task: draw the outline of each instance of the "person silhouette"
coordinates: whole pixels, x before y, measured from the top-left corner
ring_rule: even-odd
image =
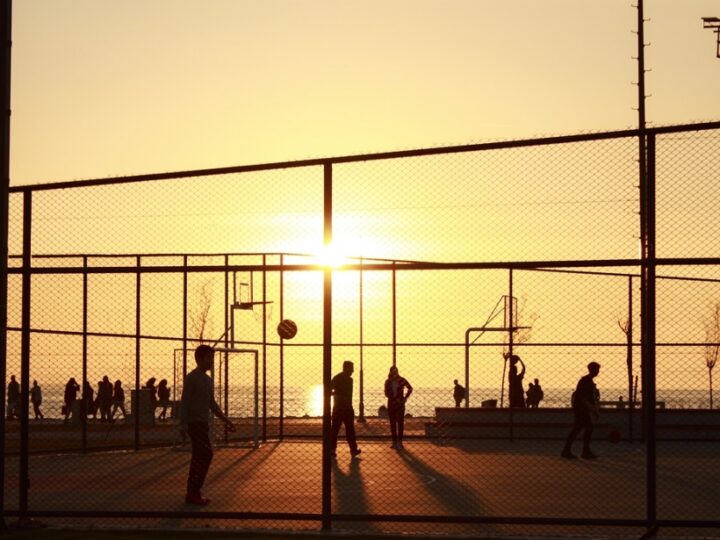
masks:
[[[391,431],[392,441],[391,448],[403,450],[403,442],[405,406],[406,401],[412,393],[413,389],[410,383],[404,378],[400,376],[397,366],[392,366],[389,370],[388,378],[385,382],[384,391],[387,401],[387,407]]]
[[[40,420],[44,419],[44,416],[40,409],[40,405],[42,404],[42,391],[40,386],[38,385],[37,380],[33,380],[33,385],[30,391],[30,400],[33,407],[34,415],[35,419]]]
[[[538,407],[540,402],[544,399],[544,392],[539,382],[539,378],[534,378],[534,394],[533,407],[536,408]]]
[[[97,404],[100,414],[101,422],[110,421],[111,413],[110,415],[113,398],[113,385],[109,380],[108,376],[104,376],[102,380],[98,384]]]
[[[598,457],[590,450],[590,443],[593,430],[593,421],[598,418],[599,393],[593,379],[600,373],[600,364],[594,361],[587,364],[588,374],[579,379],[575,391],[572,396],[572,407],[574,415],[574,421],[573,426],[566,440],[561,456],[567,459],[577,459],[571,450],[572,444],[579,433],[583,430],[583,447],[581,457],[585,459],[594,459]]]
[[[77,395],[80,389],[79,385],[74,378],[71,377],[66,384],[64,392],[64,422],[67,422],[72,413],[73,404],[77,399]]]
[[[82,393],[84,408],[84,416],[92,415],[94,419],[96,416],[96,412],[94,398],[94,391],[92,387],[86,379],[83,384],[83,389]]]
[[[158,405],[163,408],[158,417],[159,420],[166,420],[167,409],[170,404],[170,390],[168,386],[168,382],[166,379],[162,379],[157,387]]]
[[[210,412],[225,422],[228,431],[235,432],[235,426],[224,414],[214,398],[214,392],[212,380],[206,373],[214,365],[214,355],[215,351],[210,345],[198,345],[195,351],[196,368],[187,374],[184,380],[180,409],[180,432],[184,441],[186,433],[191,440],[192,454],[188,476],[185,503],[203,506],[211,502],[202,495],[202,488],[213,457],[213,450],[209,438],[209,424],[208,417]]]
[[[110,414],[110,421],[114,421],[114,415],[119,408],[123,415],[124,420],[127,416],[124,404],[125,402],[125,393],[120,380],[116,380],[113,387],[112,404],[112,410]]]
[[[525,373],[525,365],[519,356],[515,355],[506,355],[505,358],[510,360],[509,379],[509,407],[524,408],[525,406],[523,383],[522,383]],[[518,372],[518,362],[522,368],[520,372]]]
[[[352,405],[353,383],[352,374],[354,371],[354,364],[350,361],[343,361],[343,371],[335,375],[331,382],[331,390],[333,398],[333,404],[331,418],[331,441],[332,455],[336,456],[337,441],[340,428],[344,423],[346,440],[350,448],[351,456],[354,457],[362,453],[357,444],[354,423],[354,410]]]
[[[20,385],[16,379],[15,375],[11,375],[10,381],[7,387],[7,419],[19,418]]]
[[[535,387],[534,383],[529,383],[527,391],[525,392],[526,398],[526,404],[528,408],[532,408],[536,407],[535,398],[536,400],[536,394]]]
[[[466,391],[464,387],[460,385],[457,379],[455,379],[454,382],[453,396],[455,403],[455,407],[458,408],[460,407],[462,402],[466,397]]]
[[[150,406],[154,417],[154,412],[157,405],[157,387],[155,386],[156,378],[152,376],[146,383],[144,387],[145,389],[149,389],[151,391],[150,396]]]

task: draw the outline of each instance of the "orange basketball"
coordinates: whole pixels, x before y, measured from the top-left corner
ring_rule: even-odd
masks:
[[[296,335],[297,331],[297,326],[295,322],[289,319],[284,319],[279,323],[277,327],[277,331],[280,337],[287,340],[292,339]]]

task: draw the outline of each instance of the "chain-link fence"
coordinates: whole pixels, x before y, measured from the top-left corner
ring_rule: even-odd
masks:
[[[719,421],[711,380],[720,345],[720,262],[714,219],[720,206],[720,124],[649,129],[647,179],[638,176],[639,134],[633,131],[405,152],[199,172],[14,188],[11,193],[3,508],[5,515],[69,521],[89,517],[104,525],[140,519],[145,526],[244,525],[268,528],[509,535],[535,524],[537,531],[572,531],[574,527],[717,527]],[[185,503],[192,439],[179,428],[185,378],[196,366],[194,351],[202,342],[217,349],[209,371],[216,403],[235,429],[218,419],[208,425],[214,456],[203,491],[213,500],[203,507]],[[592,402],[599,415],[582,412],[590,361],[601,365]],[[593,423],[592,438],[567,446],[570,430]],[[298,334],[281,338],[277,325],[290,318]],[[335,448],[333,424],[348,419]],[[353,363],[352,386],[341,373],[347,360]],[[341,409],[350,388],[352,411]]]

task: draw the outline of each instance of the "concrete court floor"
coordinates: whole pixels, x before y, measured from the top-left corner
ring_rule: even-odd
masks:
[[[343,516],[397,514],[420,516],[502,516],[506,517],[642,519],[645,514],[645,452],[641,444],[599,442],[594,446],[601,459],[568,461],[559,457],[559,441],[477,441],[438,445],[425,439],[408,440],[402,453],[389,448],[387,441],[361,442],[362,455],[352,460],[346,445],[341,442],[332,465],[332,512]],[[321,443],[313,441],[268,442],[257,449],[245,447],[217,447],[204,491],[213,501],[204,509],[185,505],[183,498],[190,454],[187,449],[147,449],[138,451],[30,456],[29,510],[45,511],[274,512],[321,514]],[[720,443],[658,443],[658,519],[717,520],[720,513]],[[395,533],[399,532],[491,536],[519,535],[534,528],[527,525],[486,524],[482,525],[399,523],[342,519],[333,522],[333,530]],[[156,517],[134,521],[140,526],[170,528],[209,526],[318,531],[319,521],[233,520],[212,517],[204,520]],[[18,509],[18,457],[6,457],[5,509]],[[548,526],[534,529],[539,533],[576,534],[579,528]],[[688,529],[679,536],[720,535],[720,530]],[[125,522],[116,518],[93,520],[109,526]],[[62,518],[59,524],[78,519]]]

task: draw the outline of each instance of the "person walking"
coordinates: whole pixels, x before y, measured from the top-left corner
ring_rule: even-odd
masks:
[[[170,389],[168,386],[168,382],[166,379],[162,379],[159,384],[157,388],[158,402],[158,406],[163,408],[162,409],[158,417],[158,420],[167,420],[167,409],[170,404]]]
[[[80,389],[79,385],[74,378],[71,377],[66,384],[64,392],[64,407],[63,405],[64,422],[66,423],[72,413],[73,404],[77,399],[77,395]]]
[[[466,397],[466,391],[464,387],[460,385],[457,379],[455,379],[454,382],[453,396],[455,403],[455,407],[458,408],[460,407],[462,402]]]
[[[7,387],[7,419],[10,420],[14,418],[19,418],[20,385],[16,379],[15,375],[12,375]]]
[[[347,442],[350,448],[351,456],[355,457],[362,452],[357,446],[354,424],[354,410],[352,405],[353,383],[352,374],[354,371],[354,364],[350,361],[344,361],[342,372],[334,376],[331,382],[331,391],[333,398],[333,404],[331,418],[331,441],[332,455],[336,456],[337,441],[339,432],[341,425],[345,425],[345,434]]]
[[[391,448],[403,450],[403,442],[405,407],[406,401],[412,393],[413,389],[410,383],[404,378],[400,376],[397,366],[392,366],[389,371],[388,377],[385,383],[384,389],[387,400],[387,407],[391,430],[392,441]]]
[[[577,459],[571,449],[573,443],[578,434],[583,430],[583,445],[581,457],[585,459],[594,459],[598,457],[590,450],[590,443],[593,430],[593,423],[599,416],[599,393],[593,379],[599,374],[600,364],[594,361],[587,364],[588,374],[580,378],[577,384],[576,389],[572,396],[572,407],[574,415],[574,421],[573,426],[566,440],[561,456],[567,459]]]
[[[125,393],[122,384],[121,380],[116,380],[113,387],[112,402],[112,409],[110,415],[110,421],[114,423],[114,415],[119,408],[123,415],[124,420],[127,416],[124,404],[125,402]]]
[[[206,373],[214,364],[214,349],[207,345],[199,345],[195,351],[195,360],[198,366],[186,375],[184,381],[180,407],[180,429],[183,440],[187,434],[191,440],[192,454],[187,483],[185,502],[189,504],[200,505],[206,505],[211,501],[204,497],[201,491],[213,457],[213,450],[209,438],[209,413],[211,412],[225,423],[228,431],[235,432],[235,426],[224,414],[214,398],[212,380]]]
[[[42,392],[41,388],[38,384],[37,380],[33,380],[33,385],[30,390],[30,400],[33,407],[34,415],[36,420],[43,420],[44,416],[40,409],[40,405],[42,404]]]

